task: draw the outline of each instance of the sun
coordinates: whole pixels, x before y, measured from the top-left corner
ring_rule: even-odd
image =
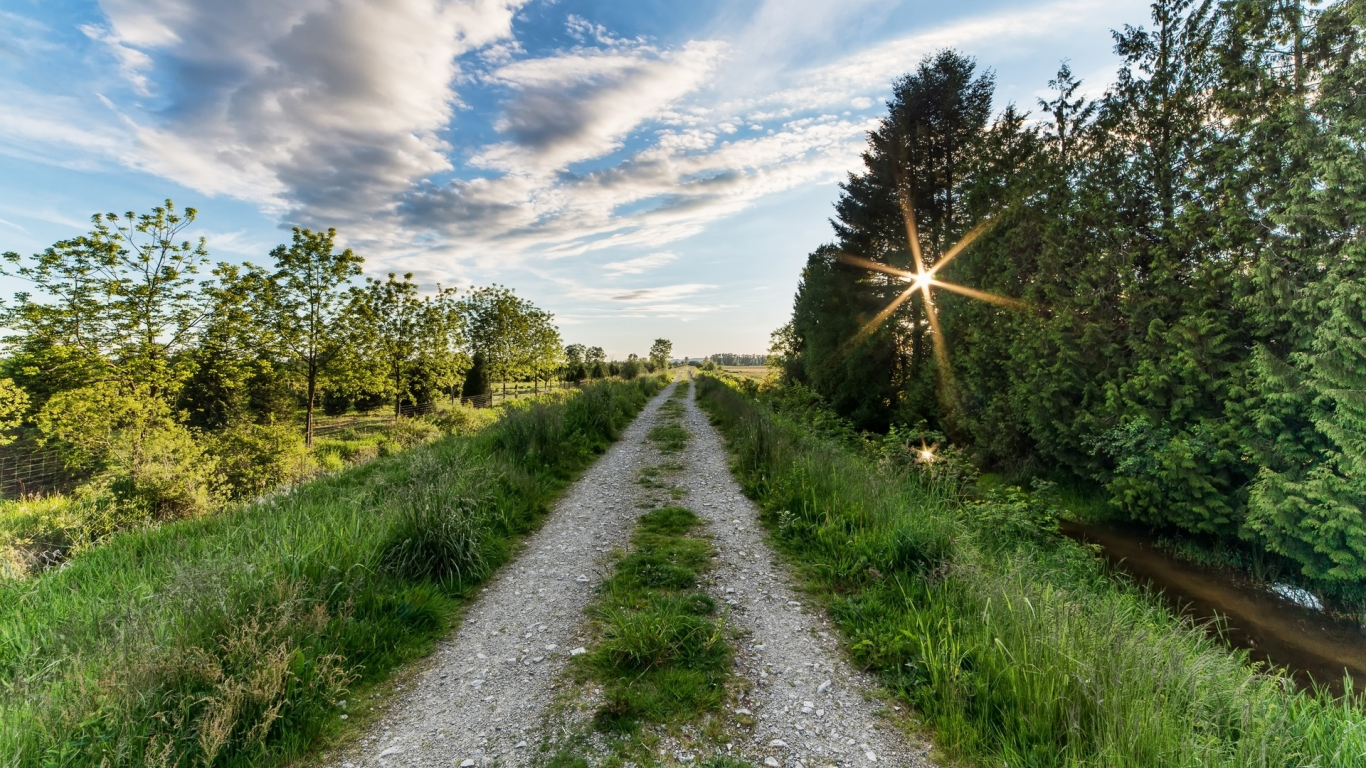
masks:
[[[990,218],[981,222],[934,262],[927,266],[920,245],[917,224],[908,192],[904,185],[898,184],[898,197],[915,271],[901,269],[850,254],[842,254],[838,257],[845,263],[890,275],[908,283],[907,288],[897,296],[880,312],[863,326],[853,339],[857,340],[871,333],[891,316],[899,307],[919,292],[928,318],[941,381],[947,388],[953,385],[946,344],[939,320],[932,289],[937,288],[967,296],[971,298],[1015,309],[1025,309],[1026,305],[1018,300],[943,281],[935,276],[946,265],[963,252],[991,226]]]

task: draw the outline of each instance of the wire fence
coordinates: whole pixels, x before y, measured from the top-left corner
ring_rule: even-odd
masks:
[[[54,450],[36,448],[25,453],[0,455],[0,496],[13,498],[49,492],[66,486],[75,476],[67,466],[64,458]]]
[[[24,498],[68,489],[82,474],[67,466],[64,457],[57,451],[32,445],[7,447],[15,450],[0,453],[0,498]],[[396,415],[392,407],[375,409],[369,412],[331,416],[315,413],[313,435],[317,439],[341,433],[362,434],[392,427],[398,417],[411,418],[438,413],[444,405],[438,401],[415,404],[401,404]],[[547,392],[553,389],[567,389],[574,386],[566,381],[550,385],[512,385],[510,389],[502,387],[481,395],[459,399],[462,405],[485,408],[504,402]],[[306,426],[301,418],[299,426],[301,433]]]

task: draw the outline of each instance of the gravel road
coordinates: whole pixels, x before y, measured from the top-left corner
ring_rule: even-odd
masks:
[[[615,444],[568,492],[515,560],[507,565],[474,602],[457,632],[440,646],[364,737],[342,753],[325,758],[326,765],[350,768],[525,766],[536,763],[548,707],[557,695],[576,695],[564,672],[570,655],[591,644],[584,610],[609,566],[611,552],[625,547],[648,492],[637,483],[640,469],[663,461],[646,437],[672,387],[655,398]],[[926,766],[926,746],[904,735],[903,713],[878,698],[875,681],[851,668],[842,658],[834,628],[792,590],[790,577],[765,543],[754,505],[746,499],[731,475],[721,437],[694,403],[695,391],[688,396],[684,424],[692,436],[684,453],[668,458],[683,465],[669,480],[688,490],[682,502],[705,519],[719,557],[707,581],[716,598],[730,607],[729,625],[737,630],[735,684],[723,737],[730,755],[765,767],[865,766],[869,765]],[[661,762],[692,762],[696,754],[668,748],[673,738],[664,736]]]
[[[907,737],[901,727],[906,713],[876,697],[877,681],[853,668],[842,658],[835,629],[821,612],[812,610],[791,587],[793,580],[764,540],[756,506],[744,496],[728,468],[728,458],[720,436],[695,403],[695,389],[689,398],[684,424],[692,435],[677,482],[690,491],[683,503],[710,522],[710,533],[719,557],[711,575],[717,598],[731,607],[731,625],[740,630],[743,640],[735,647],[736,672],[753,686],[731,709],[754,723],[744,730],[749,740],[736,744],[732,753],[764,766],[855,766],[879,763],[897,766],[928,766],[927,746]]]
[[[609,564],[605,561],[613,549],[625,546],[640,510],[635,506],[641,491],[636,481],[638,470],[656,456],[645,437],[671,387],[651,401],[622,436],[567,492],[538,531],[528,538],[522,551],[493,578],[466,614],[458,630],[424,662],[425,667],[388,706],[388,711],[355,746],[325,762],[345,768],[418,766],[447,768],[493,765],[525,765],[532,759],[544,707],[551,700],[569,656],[587,643],[584,610]]]

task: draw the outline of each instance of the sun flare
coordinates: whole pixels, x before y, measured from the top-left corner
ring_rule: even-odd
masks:
[[[908,287],[898,295],[881,311],[861,327],[854,339],[860,339],[872,333],[916,293],[920,293],[929,325],[941,383],[948,389],[952,389],[954,385],[945,338],[939,320],[932,289],[938,288],[997,305],[1015,309],[1025,309],[1025,304],[1018,300],[939,280],[936,273],[963,252],[991,226],[991,219],[984,220],[968,232],[936,261],[927,266],[921,249],[917,225],[909,196],[904,188],[898,188],[898,196],[905,226],[914,272],[851,254],[840,254],[839,259],[846,264],[883,273],[908,283]],[[922,456],[922,460],[933,461],[932,448],[927,456]]]

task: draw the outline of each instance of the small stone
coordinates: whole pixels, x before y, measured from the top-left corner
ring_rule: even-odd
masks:
[[[732,588],[726,588],[725,592],[727,593],[725,594],[734,594],[735,590]]]
[[[543,656],[538,656],[531,659],[532,663],[537,663],[537,664],[543,661],[545,657]]]
[[[773,757],[766,757],[763,764],[769,768],[781,768],[779,761]]]
[[[816,691],[817,695],[822,695],[826,693],[830,688],[832,684],[831,680],[828,679],[823,682],[819,684]]]
[[[823,717],[825,713],[825,709],[817,709],[815,714],[819,718]]]
[[[775,739],[769,742],[769,746],[775,748],[787,748],[788,746],[786,742],[780,739]]]
[[[865,752],[865,756],[868,761],[873,762],[877,762],[877,755],[872,751],[870,750]]]
[[[473,768],[475,765],[475,761],[472,759],[464,759],[460,764],[460,768]]]
[[[589,580],[587,576],[583,575],[579,575],[575,580],[576,582],[581,583],[588,583]]]
[[[340,714],[340,719],[344,721],[348,719],[348,715],[344,714],[342,714],[341,716]]]
[[[515,746],[516,749],[523,749],[527,747],[527,741],[519,741]]]
[[[381,752],[378,757],[381,759],[391,756],[401,754],[402,750],[397,747],[390,747]]]
[[[548,644],[544,646],[546,651],[553,651],[557,649],[557,644]]]
[[[576,656],[588,653],[585,647],[580,646],[575,648],[570,651],[570,656]]]
[[[735,710],[736,715],[748,716],[752,716],[752,711],[746,708],[739,708]]]

